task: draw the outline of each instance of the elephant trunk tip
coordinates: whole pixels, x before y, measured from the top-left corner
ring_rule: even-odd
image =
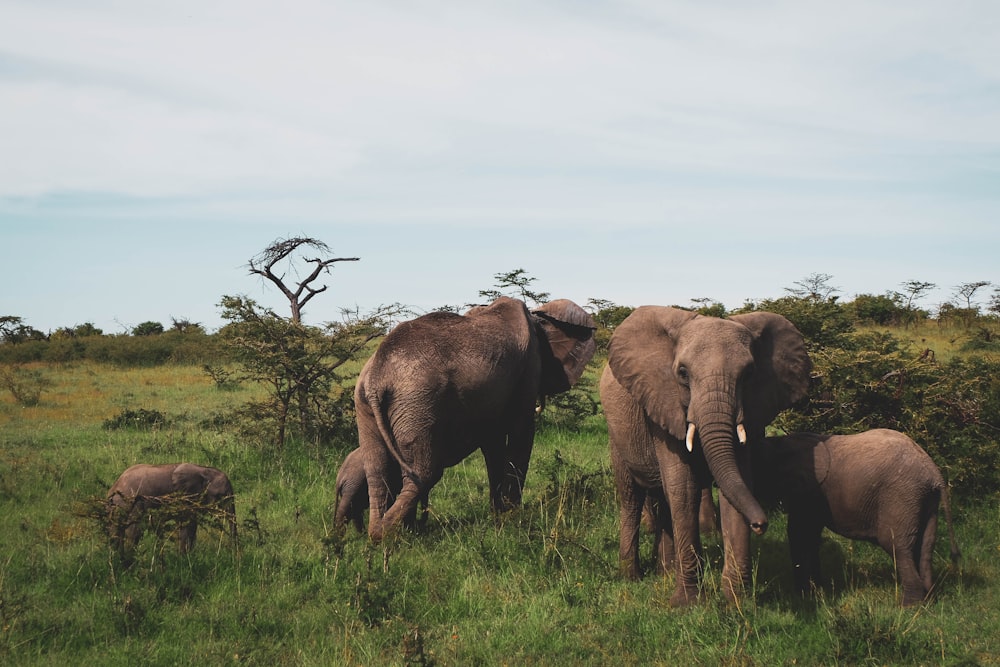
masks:
[[[769,524],[765,519],[764,521],[754,522],[750,522],[750,527],[753,532],[758,535],[763,535],[767,530]]]

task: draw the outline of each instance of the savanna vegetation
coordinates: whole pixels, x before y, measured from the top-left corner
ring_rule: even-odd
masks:
[[[321,289],[288,290],[293,316],[287,318],[239,296],[220,299],[228,324],[213,334],[188,321],[168,328],[147,322],[126,335],[110,336],[83,326],[42,334],[14,315],[0,318],[0,656],[4,664],[534,665],[1000,664],[1000,326],[996,294],[985,311],[974,304],[977,289],[932,313],[918,306],[927,284],[911,280],[897,293],[840,298],[822,273],[796,284],[781,298],[745,304],[741,310],[770,310],[788,316],[805,335],[816,367],[810,399],[781,415],[774,429],[849,432],[882,425],[905,431],[929,451],[951,484],[962,562],[951,568],[943,525],[935,554],[935,599],[917,608],[900,608],[892,561],[876,547],[826,535],[822,555],[828,585],[813,599],[794,594],[780,508],[773,508],[771,530],[755,540],[754,591],[739,607],[725,604],[717,589],[721,558],[718,541],[706,540],[705,601],[688,609],[670,609],[671,575],[627,582],[617,573],[617,511],[595,381],[605,358],[600,349],[583,381],[539,415],[539,429],[522,508],[492,517],[481,458],[474,456],[448,471],[432,492],[430,518],[424,527],[377,546],[352,530],[342,537],[331,528],[338,463],[356,444],[349,398],[354,379],[382,332],[407,312],[397,305],[366,315],[343,313],[339,321],[319,328],[301,323],[303,298]],[[182,556],[165,531],[147,533],[129,569],[113,554],[103,533],[100,499],[119,473],[133,463],[184,461],[216,466],[228,473],[235,487],[240,539],[237,549],[211,520],[204,522],[195,549]],[[602,346],[631,307],[592,298]],[[496,292],[545,300],[522,269],[497,276]],[[727,314],[723,305],[701,298],[691,306],[714,316]],[[270,271],[264,253],[251,268]]]

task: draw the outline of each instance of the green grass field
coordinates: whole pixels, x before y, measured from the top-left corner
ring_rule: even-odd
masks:
[[[324,451],[289,449],[279,457],[201,425],[216,412],[246,400],[248,391],[218,391],[198,367],[172,366],[128,370],[83,362],[37,367],[52,383],[36,407],[23,407],[0,395],[0,662],[12,665],[104,665],[245,664],[268,665],[834,665],[1000,665],[1000,501],[995,497],[955,508],[963,559],[958,569],[949,567],[943,525],[936,551],[937,596],[923,607],[900,609],[891,559],[875,547],[826,536],[822,559],[832,586],[817,599],[802,600],[793,594],[782,517],[773,515],[771,531],[753,542],[757,554],[754,592],[740,607],[725,605],[717,588],[720,548],[709,538],[704,602],[684,611],[667,607],[671,576],[624,582],[617,573],[617,513],[603,421],[595,416],[581,432],[539,432],[522,508],[496,519],[489,512],[482,459],[475,455],[449,471],[431,494],[431,516],[425,528],[378,547],[352,531],[341,541],[330,534],[336,468],[350,446]],[[196,548],[185,556],[147,534],[134,567],[122,571],[88,510],[124,468],[135,462],[174,462],[183,459],[219,467],[229,472],[236,490],[242,542],[238,551],[212,526],[201,529]],[[170,419],[160,430],[105,430],[102,423],[125,410],[158,410]]]

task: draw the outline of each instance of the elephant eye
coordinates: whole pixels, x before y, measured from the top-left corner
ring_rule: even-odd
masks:
[[[686,386],[689,382],[689,376],[687,368],[684,366],[679,366],[677,370],[677,376],[680,382]]]

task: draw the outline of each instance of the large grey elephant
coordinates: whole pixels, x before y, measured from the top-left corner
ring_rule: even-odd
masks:
[[[478,448],[485,458],[492,508],[498,512],[519,504],[533,444],[536,404],[541,398],[568,390],[579,378],[595,350],[593,318],[568,299],[549,302],[529,312],[523,302],[503,296],[488,306],[475,308],[464,316],[445,312],[432,313],[401,324],[387,335],[357,380],[355,400],[360,446],[363,453],[370,498],[369,537],[377,541],[413,514],[417,503],[441,477],[444,469],[456,464]],[[402,474],[402,489],[394,496],[386,479],[397,464]]]
[[[335,484],[336,494],[336,505],[334,525],[336,530],[342,533],[348,524],[352,524],[358,532],[364,532],[364,513],[369,507],[369,497],[367,475],[365,470],[362,450],[358,448],[353,450],[347,455],[339,468]],[[402,486],[402,477],[400,469],[394,460],[389,460],[389,469],[384,478],[392,497],[398,494]],[[425,524],[428,512],[428,499],[426,494],[419,499],[423,510],[420,521]],[[406,517],[404,524],[413,528],[417,522],[416,516]]]
[[[233,488],[226,474],[215,468],[186,463],[156,465],[146,464],[133,465],[124,471],[107,493],[107,503],[109,514],[109,528],[113,545],[127,560],[142,536],[147,513],[151,510],[169,503],[189,502],[193,510],[180,522],[177,539],[181,553],[186,553],[194,546],[198,522],[198,513],[218,508],[222,512],[233,540],[237,539],[237,528]]]
[[[670,561],[671,547],[678,578],[671,604],[688,604],[697,597],[701,566],[700,507],[704,491],[714,479],[720,490],[720,512],[725,560],[722,573],[724,594],[731,600],[743,594],[750,580],[750,529],[761,535],[767,528],[767,517],[753,495],[747,440],[762,440],[765,427],[781,411],[806,395],[812,366],[801,335],[787,319],[773,313],[755,312],[724,318],[709,317],[673,307],[640,306],[616,328],[609,345],[609,360],[601,380],[600,395],[608,425],[612,464],[620,505],[620,563],[625,576],[639,578],[638,538],[641,513],[647,495],[652,496],[661,565]]]
[[[824,526],[844,537],[876,543],[892,557],[902,584],[902,605],[911,605],[924,601],[933,586],[931,567],[937,530],[939,502],[943,502],[953,564],[960,556],[952,526],[947,487],[937,466],[920,446],[905,434],[889,429],[875,429],[852,435],[823,435],[803,432],[768,439],[754,448],[752,456],[757,495],[763,501],[780,502],[788,515],[788,538],[796,585],[802,593],[821,583],[819,551]]]

